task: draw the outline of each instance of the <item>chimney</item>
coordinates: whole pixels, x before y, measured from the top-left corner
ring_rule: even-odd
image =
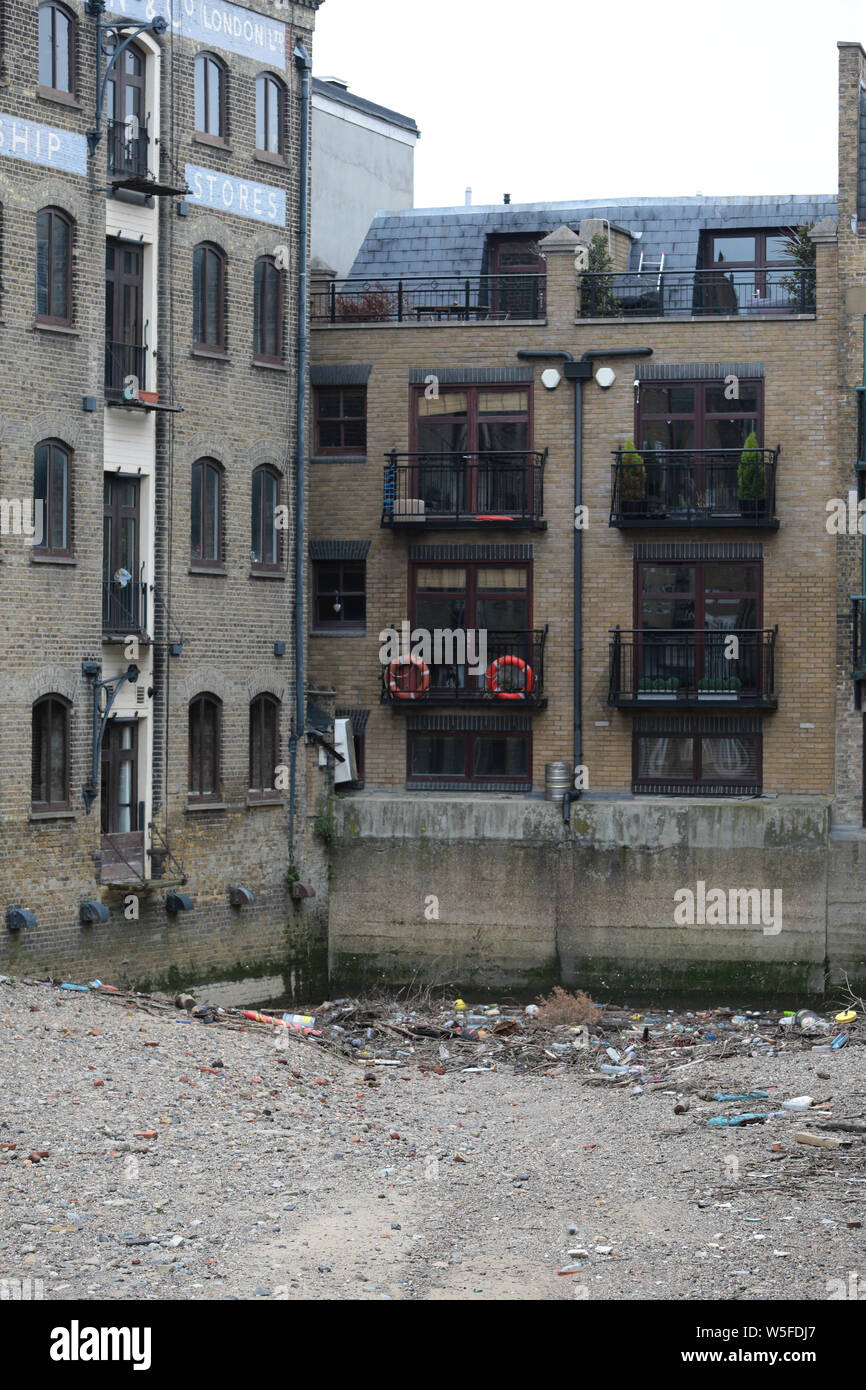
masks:
[[[472,188],[468,185],[465,190],[465,207],[472,207]]]
[[[510,205],[511,201],[511,194],[506,192],[503,196],[503,201],[505,205]]]

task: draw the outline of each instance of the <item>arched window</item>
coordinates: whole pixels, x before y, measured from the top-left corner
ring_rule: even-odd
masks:
[[[210,243],[202,243],[193,250],[193,337],[195,346],[216,351],[225,351],[225,256],[220,248]]]
[[[141,176],[147,174],[147,128],[145,110],[146,54],[137,44],[132,43],[124,50],[112,71],[106,85],[106,112],[108,116],[107,137],[108,170],[111,175]]]
[[[43,208],[37,215],[36,280],[36,315],[39,320],[60,325],[70,325],[72,317],[72,220],[63,212],[56,208]]]
[[[254,275],[254,356],[260,360],[277,363],[283,360],[283,309],[282,276],[272,257],[261,257],[255,262]]]
[[[32,710],[32,756],[31,799],[33,812],[44,812],[68,809],[70,805],[69,764],[69,702],[59,695],[51,694],[43,697],[34,703]]]
[[[72,95],[74,91],[75,63],[75,17],[64,5],[52,1],[40,5],[38,15],[38,82],[41,87],[56,92]]]
[[[193,564],[219,566],[223,563],[222,531],[223,501],[223,481],[221,465],[211,458],[202,458],[193,463],[191,481],[190,533],[190,557]]]
[[[261,466],[254,471],[252,479],[251,552],[251,563],[254,568],[276,570],[280,568],[281,550],[279,538],[278,513],[280,482],[279,476],[274,469],[268,466]]]
[[[46,554],[61,556],[72,555],[71,519],[71,453],[61,441],[50,439],[37,444],[34,457],[34,547]]]
[[[222,140],[226,138],[226,69],[220,60],[210,53],[199,53],[195,60],[194,87],[194,121],[196,134],[204,134]]]
[[[285,101],[285,87],[275,76],[263,72],[256,78],[256,148],[258,152],[282,155],[284,147]]]
[[[191,700],[189,707],[189,776],[188,789],[190,802],[216,802],[220,800],[221,750],[221,701],[211,694],[201,693]]]
[[[280,759],[279,732],[280,701],[270,694],[262,694],[252,701],[250,707],[250,762],[249,793],[251,799],[260,800],[279,799],[280,794],[275,785],[277,767]]]

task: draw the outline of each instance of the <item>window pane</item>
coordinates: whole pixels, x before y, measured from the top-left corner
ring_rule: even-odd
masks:
[[[71,92],[71,50],[70,46],[71,38],[71,25],[69,19],[60,11],[55,9],[54,13],[55,35],[55,83],[58,91]]]
[[[38,81],[41,86],[48,87],[54,87],[53,42],[53,11],[50,6],[45,5],[39,8],[38,23]]]
[[[280,94],[276,83],[272,79],[267,79],[268,110],[267,151],[278,154],[280,145],[279,134]]]
[[[339,419],[341,415],[341,396],[339,392],[322,391],[318,392],[318,415],[320,419]]]
[[[467,414],[468,402],[466,392],[453,392],[447,391],[440,394],[439,398],[428,398],[421,396],[418,400],[418,418],[445,415],[463,415]]]
[[[215,560],[219,558],[219,474],[217,469],[209,465],[205,471],[204,524],[204,558]]]
[[[321,423],[319,427],[319,443],[321,448],[339,448],[342,444],[342,440],[341,427],[339,423]]]
[[[677,592],[693,593],[695,585],[694,568],[690,565],[673,565],[667,566],[645,565],[641,567],[641,588],[644,593],[670,593]]]
[[[222,72],[215,62],[208,60],[207,64],[208,86],[208,109],[207,114],[208,124],[206,134],[221,135],[221,82]]]
[[[343,568],[342,586],[345,592],[363,592],[365,587],[365,568]]]
[[[216,781],[217,775],[217,708],[211,700],[202,701],[201,737],[202,741],[201,756],[201,795],[213,795],[217,789]]]
[[[48,532],[49,544],[52,549],[62,550],[66,548],[67,520],[66,514],[67,500],[67,457],[63,451],[55,447],[51,451],[49,487],[49,503]]]
[[[478,414],[514,414],[525,413],[528,409],[528,393],[524,391],[503,392],[499,391],[478,391]]]
[[[345,447],[357,448],[363,451],[366,447],[366,424],[362,421],[346,422],[343,428],[343,442]]]
[[[664,450],[687,450],[694,447],[694,423],[690,420],[673,420],[668,422],[661,420],[643,421],[640,442],[640,451]]]
[[[728,236],[713,238],[712,247],[712,263],[725,262],[754,262],[756,257],[756,240],[754,236]]]
[[[758,421],[756,416],[744,415],[726,419],[715,418],[706,421],[706,448],[712,448],[742,450],[749,434],[754,431],[758,436]]]
[[[190,774],[189,792],[193,795],[201,794],[201,743],[202,737],[201,702],[197,701],[190,706],[189,725]]]
[[[343,621],[349,623],[361,623],[365,621],[366,613],[366,601],[364,595],[343,595],[341,601],[343,606],[340,616]]]
[[[476,607],[476,624],[477,628],[504,631],[522,631],[526,629],[527,612],[525,599],[519,598],[512,599],[500,598],[479,598]]]
[[[343,398],[343,416],[348,417],[364,418],[365,414],[365,394],[362,392],[352,393],[344,393]]]
[[[411,741],[411,771],[414,776],[454,776],[463,777],[465,773],[465,740],[463,736],[446,736],[424,737],[415,735]]]
[[[206,251],[206,303],[205,307],[206,329],[205,342],[213,346],[217,345],[220,341],[219,321],[220,317],[221,267],[219,259],[214,251]]]
[[[459,592],[465,590],[467,573],[465,568],[451,567],[420,567],[416,573],[416,590],[421,591],[431,591],[442,590]]]
[[[203,311],[204,289],[204,268],[205,252],[203,248],[198,248],[194,251],[193,268],[193,301],[194,313],[193,336],[195,342],[203,342]]]
[[[36,300],[36,312],[41,315],[48,315],[50,311],[49,287],[50,239],[51,213],[44,211],[37,216]],[[40,25],[42,19],[42,15],[46,11],[40,11]]]
[[[689,737],[663,735],[659,736],[637,736],[637,779],[643,781],[673,780],[691,782],[693,777],[693,739]]]
[[[254,701],[250,708],[250,789],[255,790],[261,790],[262,784],[261,701]]]
[[[769,235],[766,239],[766,259],[768,263],[782,261],[791,263],[794,259],[786,237]]]
[[[45,444],[36,449],[34,461],[34,521],[37,521],[36,510],[41,504],[42,522],[42,538],[39,545],[49,546],[48,531],[48,478],[49,448]]]
[[[194,117],[195,129],[200,132],[205,132],[205,58],[196,58],[195,67],[194,90]]]
[[[262,513],[263,475],[259,470],[253,474],[252,485],[252,516],[251,555],[253,563],[262,563]]]
[[[731,564],[707,564],[704,569],[704,584],[706,592],[740,592],[755,593],[757,588],[757,570],[755,566]]]
[[[527,586],[527,573],[525,569],[514,567],[480,567],[477,574],[477,590],[525,590]]]
[[[528,742],[526,738],[510,737],[476,737],[474,747],[473,774],[477,777],[522,777],[528,775]]]
[[[756,415],[758,408],[758,384],[740,381],[738,385],[738,399],[725,399],[725,387],[721,385],[708,387],[706,394],[706,411],[711,414],[718,413],[731,415],[742,414]]]
[[[190,519],[191,523],[190,542],[192,558],[202,558],[202,465],[197,463],[192,468],[191,505]]]
[[[51,315],[60,318],[66,318],[68,310],[69,255],[69,226],[61,217],[53,217],[53,245],[51,287]]]
[[[260,76],[256,82],[256,149],[265,150],[266,128],[265,121],[266,79]]]
[[[715,779],[728,780],[758,780],[758,744],[756,735],[730,735],[701,739],[701,780]]]
[[[646,415],[662,414],[660,415],[691,414],[694,409],[694,389],[690,387],[661,387],[644,385],[641,389],[640,400],[641,412]]]

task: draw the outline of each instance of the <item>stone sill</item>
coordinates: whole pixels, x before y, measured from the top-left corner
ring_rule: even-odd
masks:
[[[73,94],[64,92],[59,90],[37,85],[36,94],[38,99],[79,111],[83,111],[83,102]]]
[[[219,565],[209,566],[189,564],[188,573],[190,574],[212,576],[227,577],[228,573],[227,569],[223,566]]]
[[[367,636],[366,631],[349,629],[344,631],[336,630],[311,630],[308,635],[311,637],[328,638],[363,638]]]
[[[80,330],[70,325],[57,324],[40,320],[36,318],[33,323],[33,327],[35,331],[50,333],[73,337],[81,337]]]
[[[253,357],[250,364],[254,367],[282,373],[288,373],[289,369],[288,365],[283,362],[274,362],[259,358]]]
[[[249,577],[253,579],[285,582],[287,578],[286,571],[275,571],[251,568],[249,572]]]
[[[193,132],[192,138],[192,142],[206,146],[211,149],[219,150],[229,153],[232,151],[232,146],[227,138],[214,136],[203,132]]]
[[[288,159],[282,154],[261,150],[254,150],[253,157],[254,162],[261,163],[282,168],[288,170],[290,167]]]
[[[248,797],[246,801],[246,805],[248,809],[254,809],[280,807],[285,807],[288,803],[282,798],[267,798],[257,799]]]
[[[40,823],[61,820],[73,820],[77,819],[77,811],[70,809],[59,810],[40,812],[29,811],[28,820],[34,823]]]
[[[221,812],[228,810],[228,803],[223,802],[189,801],[185,808],[185,813],[195,813],[213,811]]]
[[[368,455],[358,455],[318,454],[316,455],[311,455],[308,461],[311,463],[322,464],[366,464],[369,460]]]
[[[189,350],[192,357],[218,361],[230,362],[231,358],[227,352],[220,350],[194,346]]]
[[[40,565],[77,566],[78,562],[77,558],[73,556],[66,556],[46,554],[40,554],[33,548],[30,557],[30,563]]]
[[[711,325],[721,323],[733,323],[743,325],[756,324],[777,324],[795,322],[814,322],[818,317],[817,313],[805,314],[757,314],[729,315],[670,316],[611,318],[578,318],[574,320],[575,326],[590,325],[601,327],[615,325],[621,329],[633,324],[695,325],[700,324]]]

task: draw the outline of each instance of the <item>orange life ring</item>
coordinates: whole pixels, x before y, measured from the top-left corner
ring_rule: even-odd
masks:
[[[429,689],[431,677],[429,669],[424,661],[416,655],[403,655],[391,661],[388,672],[388,680],[389,690],[395,698],[413,700],[422,695]]]
[[[486,676],[487,687],[497,698],[511,700],[523,700],[532,691],[534,684],[534,674],[528,663],[521,658],[513,655],[507,655],[497,659],[489,666]],[[519,691],[504,691],[499,688],[499,675],[502,668],[514,668],[525,673],[524,688]]]

